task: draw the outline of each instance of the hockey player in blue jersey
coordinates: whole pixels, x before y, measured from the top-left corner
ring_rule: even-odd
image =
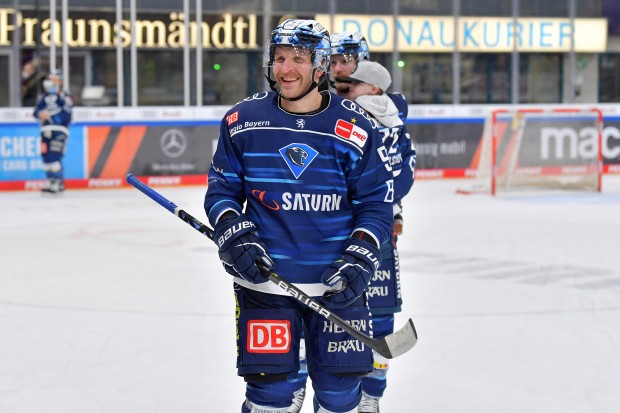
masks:
[[[329,82],[339,96],[354,100],[354,97],[349,94],[349,84],[345,82],[339,82],[336,78],[348,76],[356,69],[359,62],[366,61],[370,59],[368,44],[364,36],[358,32],[343,32],[333,34],[331,37],[332,53],[330,59],[330,63]],[[406,97],[400,93],[396,92],[391,92],[387,94],[396,106],[398,110],[398,116],[405,122],[408,115],[408,105]],[[394,229],[397,235],[402,235],[403,221],[400,204],[395,209]]]
[[[256,265],[258,261],[322,302],[341,317],[369,335],[372,331],[365,293],[370,279],[380,264],[380,246],[389,239],[392,224],[393,176],[375,121],[358,105],[328,92],[320,93],[317,87],[328,68],[330,50],[329,35],[320,23],[313,20],[289,19],[272,31],[264,60],[268,79],[275,92],[258,93],[235,105],[222,119],[218,144],[209,173],[209,184],[204,205],[209,221],[213,225],[220,258],[227,272],[233,276],[237,311],[237,371],[246,381],[246,399],[240,411],[286,413],[292,406],[298,369],[301,329],[305,329],[308,370],[315,392],[314,413],[355,413],[361,398],[361,377],[372,370],[372,353],[370,349],[266,280]]]
[[[394,314],[401,310],[402,300],[400,286],[400,271],[396,244],[398,235],[402,234],[403,223],[401,203],[401,199],[409,192],[414,180],[415,150],[404,125],[408,112],[407,99],[400,93],[383,93],[391,83],[389,72],[383,67],[377,68],[378,63],[372,65],[377,71],[369,74],[378,78],[367,82],[340,81],[359,70],[359,65],[370,60],[369,48],[363,34],[356,32],[334,33],[331,37],[332,52],[330,67],[330,82],[338,95],[356,101],[360,98],[365,107],[381,124],[384,142],[389,152],[395,180],[394,224],[392,240],[382,246],[382,264],[380,269],[372,279],[368,291],[369,300],[376,337],[381,337],[392,332],[394,327]],[[386,376],[390,361],[375,354],[374,371],[362,380],[363,397],[360,407],[360,413],[373,413],[379,411],[379,400],[383,395],[387,385]]]
[[[395,194],[394,201],[395,215],[400,213],[400,202],[413,186],[416,153],[397,108],[393,101],[385,92],[391,84],[391,77],[389,71],[379,63],[370,61],[361,61],[351,75],[335,79],[349,85],[348,95],[379,122],[383,141],[388,151],[393,172]],[[372,279],[367,293],[371,310],[375,337],[383,337],[394,332],[394,313],[400,311],[401,303],[399,255],[396,246],[397,236],[395,228],[391,242],[383,245],[381,249],[382,263],[380,268]],[[379,413],[379,400],[383,395],[387,385],[386,376],[390,361],[378,354],[374,354],[374,371],[362,379],[363,398],[359,407],[359,413]]]
[[[367,42],[364,36],[358,32],[343,32],[332,34],[330,39],[332,50],[330,58],[330,70],[328,74],[330,84],[338,95],[344,97],[348,98],[347,93],[350,86],[346,83],[338,82],[337,77],[347,76],[351,74],[357,66],[358,62],[369,60],[369,50]]]
[[[41,191],[52,193],[58,193],[65,190],[63,167],[63,159],[69,135],[69,127],[72,117],[73,102],[70,93],[62,88],[63,79],[60,71],[52,71],[43,82],[44,92],[35,107],[33,115],[41,123],[41,152],[46,176],[48,181]]]
[[[380,101],[380,105],[375,105],[375,112],[379,111],[378,118],[384,117],[388,125],[382,123],[382,136],[389,154],[395,178],[395,189],[398,194],[393,206],[394,214],[394,225],[390,242],[382,245],[382,266],[371,280],[368,292],[369,305],[371,309],[375,337],[382,337],[392,332],[394,327],[394,313],[401,311],[400,270],[396,246],[397,236],[402,234],[402,210],[400,200],[410,190],[414,179],[415,151],[404,124],[408,114],[408,105],[405,97],[399,93],[382,93],[381,96],[361,98],[365,100]],[[358,97],[360,93],[352,94],[351,82],[338,81],[343,77],[347,77],[357,69],[359,64],[369,60],[369,50],[366,40],[360,32],[343,32],[333,34],[330,39],[332,49],[330,59],[329,84],[339,96],[354,100]],[[375,353],[374,370],[362,380],[363,395],[359,413],[378,412],[378,405],[387,385],[386,376],[390,361]],[[302,352],[301,368],[296,379],[296,396],[293,407],[287,413],[296,413],[300,411],[304,400],[307,372],[303,367],[306,362]],[[400,124],[396,125],[396,119],[400,119]]]

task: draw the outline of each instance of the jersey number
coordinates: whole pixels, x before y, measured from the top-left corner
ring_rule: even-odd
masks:
[[[385,202],[393,203],[394,201],[394,180],[393,179],[386,181],[386,183],[388,188],[384,201]]]
[[[392,172],[392,168],[390,164],[390,158],[387,150],[385,146],[381,145],[377,150],[378,153],[386,168],[388,172]]]

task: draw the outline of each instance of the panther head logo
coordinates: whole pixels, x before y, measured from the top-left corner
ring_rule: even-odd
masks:
[[[319,153],[315,149],[304,143],[291,143],[286,146],[279,149],[280,154],[297,180],[301,175],[317,157]]]
[[[305,162],[308,157],[308,153],[303,149],[299,147],[294,146],[286,149],[285,154],[291,161],[295,165],[301,167],[305,166]]]

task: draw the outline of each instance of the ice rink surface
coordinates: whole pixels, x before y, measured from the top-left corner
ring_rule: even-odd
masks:
[[[397,316],[397,329],[412,316],[420,337],[415,349],[391,362],[389,386],[380,408],[387,413],[556,413],[620,413],[620,177],[604,177],[602,194],[551,193],[491,196],[465,196],[454,193],[462,181],[418,181],[404,205],[405,233],[399,244],[405,310]],[[221,268],[213,243],[135,189],[111,190],[71,190],[56,198],[32,192],[0,192],[0,413],[172,413],[239,412],[244,395],[244,381],[235,375],[234,308],[231,279]],[[206,223],[202,203],[205,187],[158,188],[163,195]],[[307,399],[303,412],[311,412],[311,400]]]

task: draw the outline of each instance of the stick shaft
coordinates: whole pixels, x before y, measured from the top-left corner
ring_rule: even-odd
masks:
[[[417,342],[417,336],[411,320],[404,328],[393,334],[380,339],[374,339],[353,327],[344,320],[313,299],[301,290],[261,264],[257,263],[262,274],[293,297],[342,329],[386,358],[392,358],[409,350]],[[127,174],[126,181],[140,191],[204,235],[213,240],[214,234],[213,230],[185,211],[131,174]],[[390,346],[390,341],[398,341],[399,337],[404,337],[405,342]],[[411,328],[413,332],[413,339],[410,333],[405,337]]]

